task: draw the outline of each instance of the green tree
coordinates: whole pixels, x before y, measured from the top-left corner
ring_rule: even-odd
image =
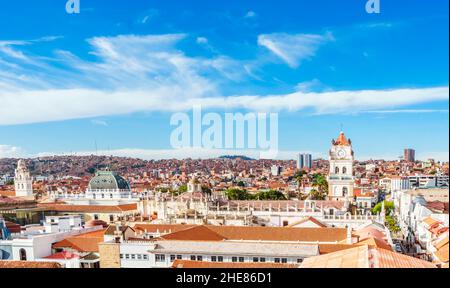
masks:
[[[325,200],[327,196],[328,192],[328,183],[324,175],[318,173],[313,175],[313,176],[312,186],[314,187],[309,194],[309,198],[312,200]]]
[[[386,215],[385,223],[387,227],[391,232],[396,233],[400,232],[401,229],[400,228],[395,218],[389,215],[387,217]]]
[[[308,195],[308,198],[311,200],[325,200],[326,195],[324,195],[319,191],[316,189],[311,189],[311,190]]]
[[[393,211],[395,207],[393,202],[384,200],[385,209],[386,215],[390,215],[392,211]],[[380,203],[376,204],[372,210],[373,215],[374,214],[377,214],[381,212],[382,204],[384,202],[378,202]]]
[[[230,188],[225,191],[225,193],[229,200],[249,200],[253,198],[251,194],[250,194],[244,189]]]
[[[237,184],[237,186],[241,187],[245,187],[245,183],[243,181],[239,181]]]
[[[187,185],[181,185],[178,189],[178,193],[182,193],[187,192]]]
[[[262,191],[257,193],[254,198],[258,200],[286,200],[286,198],[283,193],[277,190],[270,190],[268,191]]]

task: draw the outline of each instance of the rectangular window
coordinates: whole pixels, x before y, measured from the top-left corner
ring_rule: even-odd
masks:
[[[197,256],[197,261],[202,261],[203,257],[202,259],[202,256]]]
[[[148,260],[148,255],[144,254],[143,257],[144,260]]]
[[[191,255],[190,258],[192,261],[195,261],[196,259],[195,255]]]
[[[261,257],[260,260],[260,262],[266,262],[266,259],[263,257]]]
[[[175,255],[170,255],[170,261],[172,261],[172,263],[175,259],[176,258]]]
[[[218,262],[223,262],[223,256],[218,256]]]
[[[136,257],[136,255],[135,254],[131,254],[131,259],[135,259]]]
[[[137,254],[137,258],[138,260],[142,260],[142,255],[141,254]]]
[[[244,257],[239,257],[239,262],[244,262]]]
[[[165,255],[163,254],[155,254],[155,262],[165,262]]]
[[[122,254],[120,254],[120,259],[123,259],[124,257],[124,255]]]
[[[281,261],[281,263],[287,263],[287,258],[282,258]]]
[[[280,263],[280,258],[274,258],[274,262],[276,263]]]
[[[217,257],[215,256],[211,256],[211,262],[217,262]]]
[[[182,259],[182,255],[177,255],[177,259],[180,260]]]
[[[237,257],[232,257],[232,262],[237,262]]]
[[[128,259],[130,258],[130,255],[129,254],[125,254],[125,258]]]
[[[257,257],[253,257],[253,262],[259,262],[259,258]]]
[[[302,263],[303,261],[303,259],[299,258],[297,259],[297,263]]]

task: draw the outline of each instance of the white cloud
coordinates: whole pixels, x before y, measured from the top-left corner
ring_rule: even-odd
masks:
[[[0,145],[0,158],[16,158],[21,157],[24,155],[24,151],[19,147],[12,146],[8,145]]]
[[[399,109],[395,110],[381,110],[369,111],[365,111],[365,113],[382,114],[388,114],[407,113],[411,113],[415,114],[422,113],[449,113],[449,110],[441,109]]]
[[[108,125],[108,123],[106,121],[97,119],[92,119],[91,122],[94,126],[95,125],[107,127]]]
[[[197,37],[196,42],[199,44],[208,44],[208,39],[204,37]]]
[[[0,125],[20,124],[104,116],[146,111],[170,111],[191,110],[194,105],[200,105],[204,108],[241,108],[256,111],[297,111],[309,108],[320,114],[353,113],[368,111],[375,109],[390,108],[436,101],[448,101],[449,95],[449,87],[441,87],[417,89],[375,90],[343,91],[315,92],[304,92],[300,91],[284,95],[260,96],[256,95],[219,97],[189,97],[193,95],[202,95],[201,87],[197,87],[199,91],[186,91],[183,87],[175,86],[168,87],[163,86],[149,90],[134,90],[104,91],[84,89],[49,90],[43,91],[1,92],[0,97],[4,105],[0,106]]]
[[[276,55],[289,65],[292,68],[298,68],[303,60],[310,59],[315,55],[320,46],[329,41],[333,40],[332,34],[328,33],[324,35],[310,34],[295,34],[295,35],[283,33],[276,33],[272,34],[263,34],[258,36],[258,44],[266,48]]]
[[[39,59],[39,69],[31,69],[26,65],[2,59],[0,65],[0,125],[22,124],[106,116],[146,111],[168,111],[191,110],[194,104],[200,104],[205,108],[240,108],[257,111],[298,111],[304,109],[311,109],[317,113],[351,113],[382,110],[393,110],[408,105],[439,101],[448,101],[449,87],[440,87],[408,89],[310,92],[312,86],[317,85],[317,81],[301,83],[293,93],[273,95],[223,95],[219,86],[223,83],[230,85],[230,81],[238,82],[247,77],[254,77],[247,62],[220,55],[211,58],[189,57],[177,48],[178,42],[188,37],[183,34],[137,36],[133,35],[121,35],[114,37],[95,37],[87,40],[92,48],[91,54],[98,58],[94,61],[82,60],[69,51],[57,51],[54,61],[60,64],[56,67]],[[304,35],[271,34],[260,36],[261,40],[293,64],[299,63],[309,55],[313,55],[317,45],[332,38],[330,35]],[[2,41],[0,47],[2,47],[23,43],[19,41]],[[303,51],[300,55],[296,49],[288,50],[287,42]]]
[[[257,14],[253,11],[249,10],[251,11],[248,11],[244,17],[245,18],[251,18],[256,17]]]

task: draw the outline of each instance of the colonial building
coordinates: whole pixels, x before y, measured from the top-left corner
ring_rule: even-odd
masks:
[[[15,187],[15,195],[18,197],[32,197],[33,195],[32,178],[28,169],[25,164],[25,160],[19,160],[18,163],[17,167],[15,171],[14,183]]]
[[[80,194],[73,193],[51,192],[49,195],[51,200],[60,200],[69,204],[82,205],[99,205],[114,206],[140,202],[139,201],[139,197],[133,193],[128,182],[118,174],[112,171],[107,170],[103,171],[97,171],[96,175],[91,179],[85,193],[78,193]]]
[[[345,201],[350,201],[353,197],[354,182],[353,169],[354,153],[352,149],[351,140],[346,138],[346,137],[342,131],[337,139],[332,141],[332,146],[329,152],[329,174],[328,178],[329,192],[328,196],[330,200]]]

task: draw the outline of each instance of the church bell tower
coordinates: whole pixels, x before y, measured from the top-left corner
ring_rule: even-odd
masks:
[[[353,169],[354,153],[352,149],[352,144],[350,139],[347,139],[342,131],[336,140],[333,139],[331,148],[329,152],[329,167],[328,184],[329,188],[328,197],[331,200],[345,201],[347,200],[352,202],[353,194],[354,182]]]
[[[26,166],[24,160],[19,160],[18,163],[17,167],[15,171],[14,186],[15,184],[15,193],[17,197],[33,197],[32,178],[29,171]]]

